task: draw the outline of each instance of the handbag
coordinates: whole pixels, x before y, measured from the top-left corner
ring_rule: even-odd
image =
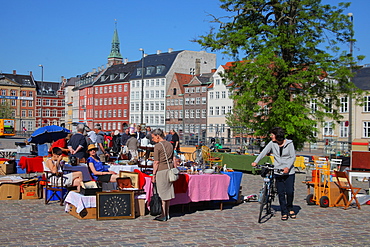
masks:
[[[169,169],[168,173],[168,177],[170,182],[174,182],[178,180],[179,176],[179,172],[178,168],[175,167],[171,169],[169,164],[167,155],[163,144],[160,142],[161,146],[162,145],[165,155],[167,164],[168,164],[168,169]]]
[[[150,215],[155,216],[160,215],[162,212],[162,201],[157,191],[156,183],[153,183],[153,194],[151,197],[150,204],[149,202],[150,210]]]

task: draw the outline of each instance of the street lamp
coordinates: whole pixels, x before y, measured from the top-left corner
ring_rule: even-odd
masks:
[[[141,63],[142,61],[141,76],[141,123],[143,126],[144,122],[143,120],[144,106],[144,50],[145,49],[141,48],[138,50],[142,51],[142,59]]]
[[[348,130],[348,144],[349,146],[352,141],[352,97],[353,96],[349,95],[349,113]],[[347,16],[349,17],[352,24],[351,38],[350,41],[350,54],[351,62],[352,62],[353,50],[353,13],[348,13]],[[351,73],[352,71],[352,65],[351,63],[350,67]]]
[[[43,83],[44,77],[43,79],[44,75],[44,69],[43,65],[40,64],[39,67],[41,67],[41,116],[40,120],[41,118],[41,123],[39,127],[42,127],[43,115]]]

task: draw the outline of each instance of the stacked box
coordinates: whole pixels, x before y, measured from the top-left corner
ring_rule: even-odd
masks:
[[[0,184],[0,200],[19,200],[20,198],[20,183],[4,183]]]
[[[92,208],[85,208],[79,213],[76,212],[77,208],[73,205],[69,203],[66,203],[66,211],[71,215],[79,219],[96,219],[96,207]]]
[[[5,163],[0,164],[0,174],[2,175],[13,174],[14,172],[14,164],[10,163],[9,165],[6,161]]]
[[[39,199],[38,190],[38,182],[33,181],[31,182],[24,182],[21,186],[21,199]]]

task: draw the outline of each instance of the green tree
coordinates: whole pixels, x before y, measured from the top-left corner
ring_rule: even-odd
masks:
[[[0,103],[0,118],[13,118],[12,115],[12,109],[10,105],[9,100],[1,100]]]
[[[314,134],[317,130],[317,122],[322,122],[326,117],[339,121],[340,117],[338,110],[342,95],[358,95],[359,91],[350,80],[352,76],[351,66],[364,57],[359,56],[355,59],[352,55],[340,49],[341,44],[353,41],[353,35],[352,22],[344,11],[349,7],[350,3],[341,3],[337,6],[323,5],[320,0],[221,0],[221,8],[231,14],[223,18],[214,17],[213,21],[220,24],[219,29],[213,29],[207,34],[199,37],[196,41],[205,48],[209,48],[213,51],[220,50],[235,61],[231,67],[223,73],[224,80],[233,81],[233,93],[232,97],[235,101],[234,113],[228,116],[228,124],[232,126],[245,126],[257,136],[265,136],[269,129],[275,126],[280,126],[286,129],[287,133],[294,141],[297,148],[302,148],[304,142],[315,140]],[[311,109],[316,104],[318,109]]]

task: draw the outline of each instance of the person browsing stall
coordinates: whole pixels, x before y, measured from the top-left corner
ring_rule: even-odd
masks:
[[[102,162],[107,162],[109,158],[110,155],[109,154],[105,149],[104,146],[104,132],[103,132],[100,124],[96,124],[95,127],[96,133],[97,131],[97,136],[96,143],[98,148],[97,155]]]
[[[89,158],[88,156],[87,162],[91,175],[92,176],[94,180],[102,182],[116,182],[116,180],[118,176],[115,172],[111,171],[108,170],[100,160],[101,159],[97,156],[97,152],[98,148],[93,144],[89,144],[87,152],[89,153]]]
[[[292,140],[285,139],[285,131],[280,127],[274,127],[269,131],[271,140],[258,156],[251,166],[256,166],[261,159],[268,153],[271,152],[274,157],[274,168],[279,169],[283,169],[283,175],[275,174],[275,178],[277,191],[282,215],[281,220],[286,221],[290,215],[291,219],[296,219],[296,215],[293,209],[294,191],[295,175],[294,164],[296,156],[295,151],[294,145]]]
[[[169,173],[168,163],[171,169],[174,167],[173,162],[173,157],[174,153],[172,144],[164,139],[164,133],[161,129],[157,129],[152,132],[152,140],[156,143],[154,147],[154,156],[153,173],[152,182],[156,183],[159,196],[162,200],[162,214],[154,219],[160,221],[166,221],[170,219],[169,211],[170,201],[171,199],[175,198],[174,187],[172,182],[169,182],[169,178],[168,171]]]
[[[137,139],[135,134],[132,134],[130,138],[131,139],[128,139],[126,143],[127,149],[129,152],[131,156],[131,160],[137,160],[138,158],[138,153],[139,141]]]
[[[74,134],[71,138],[68,143],[68,148],[71,156],[78,158],[80,163],[84,163],[84,159],[85,159],[87,155],[86,152],[87,148],[87,144],[85,136],[83,135],[85,127],[84,124],[78,124],[77,127],[77,133]]]
[[[81,171],[75,171],[67,174],[63,174],[61,160],[62,162],[62,153],[63,153],[62,149],[58,147],[54,147],[53,149],[52,147],[52,156],[46,160],[46,162],[44,165],[44,171],[47,171],[52,173],[48,176],[50,177],[54,174],[60,174],[60,176],[55,177],[56,181],[54,181],[54,184],[60,184],[62,183],[58,180],[64,179],[63,180],[64,185],[68,187],[75,186],[77,187],[77,191],[80,191],[80,187],[81,183],[83,180],[83,175]]]

